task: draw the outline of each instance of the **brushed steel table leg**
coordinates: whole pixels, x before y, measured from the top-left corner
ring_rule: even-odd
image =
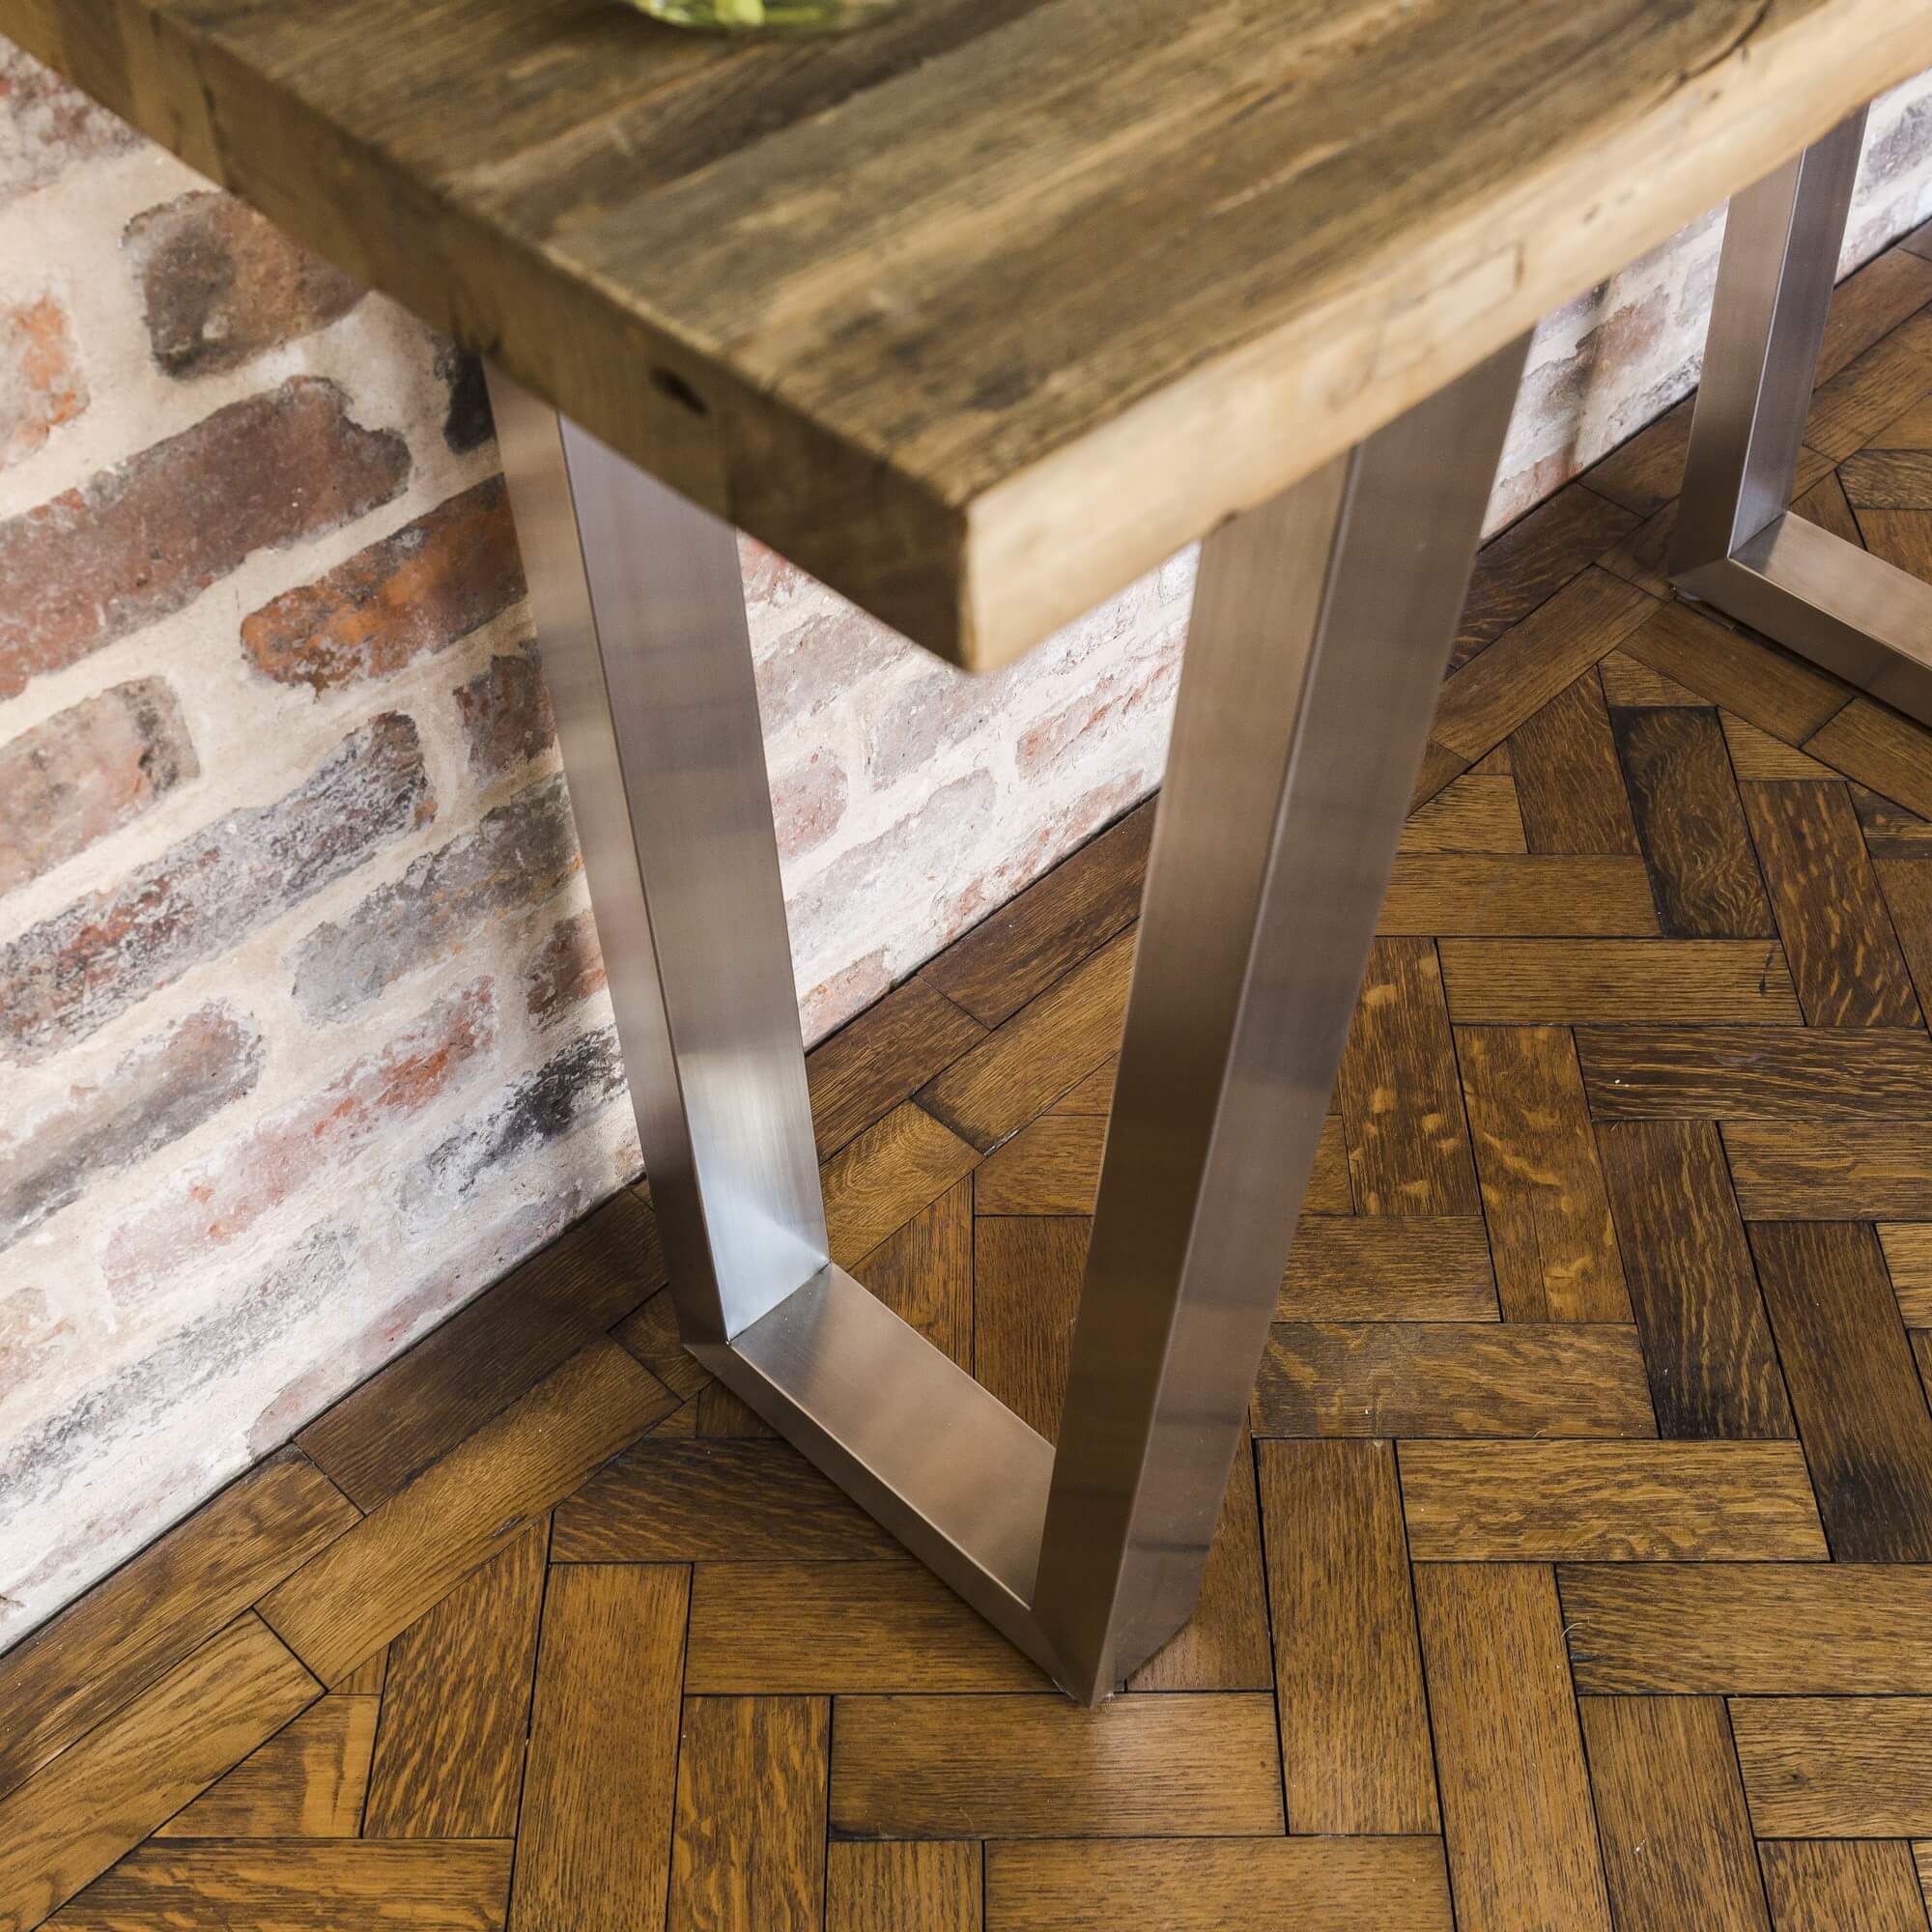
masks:
[[[1680,590],[1744,622],[1923,722],[1932,723],[1932,587],[1789,511],[1866,118],[1862,109],[1730,204],[1670,565]]]
[[[829,1261],[733,533],[493,371],[492,394],[577,820],[684,1337],[696,1354],[1079,1699],[1096,1702],[1190,1615],[1470,566],[1526,345],[1519,342],[1274,500],[1230,521],[1207,539],[1157,830],[1059,1452]]]

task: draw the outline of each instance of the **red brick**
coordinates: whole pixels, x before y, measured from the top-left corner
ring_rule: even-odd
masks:
[[[46,720],[0,749],[0,895],[51,868],[144,812],[181,782],[198,776],[198,761],[175,695],[163,677],[150,677],[120,684]]]
[[[227,1007],[210,1003],[164,1035],[143,1042],[124,1057],[104,1084],[71,1088],[67,1101],[19,1138],[0,1133],[0,1248],[79,1197],[99,1177],[127,1168],[185,1135],[254,1088],[263,1063],[263,1041]]]
[[[190,836],[113,887],[90,894],[0,948],[0,1055],[31,1065],[80,1039],[197,963],[214,957],[435,814],[415,725],[407,716],[388,712],[351,735],[299,785],[270,806],[238,810]]]
[[[554,1027],[575,1008],[606,985],[607,978],[594,922],[587,910],[556,922],[546,938],[529,958],[523,973],[527,1013],[540,1031]]]
[[[0,207],[49,183],[71,164],[132,149],[139,139],[132,130],[27,54],[0,39],[0,122],[8,129],[0,143]]]
[[[38,673],[59,668],[189,604],[259,549],[283,547],[344,524],[398,495],[408,478],[411,456],[400,435],[363,428],[350,418],[342,389],[322,378],[296,378],[270,393],[235,403],[41,506],[0,524],[0,698],[14,696]]]
[[[0,469],[16,463],[44,445],[52,430],[76,418],[88,405],[89,392],[75,351],[68,310],[52,293],[43,293],[28,300],[0,304]]]
[[[202,1262],[244,1234],[261,1216],[311,1182],[342,1165],[462,1083],[496,1041],[494,984],[487,977],[439,1004],[406,1033],[358,1061],[322,1090],[268,1117],[240,1140],[221,1148],[171,1188],[162,1200],[114,1235],[103,1253],[103,1275],[123,1302],[134,1300],[189,1263]]]
[[[548,690],[532,648],[526,645],[518,655],[494,655],[486,668],[453,693],[467,741],[469,769],[480,776],[496,776],[541,753],[554,741],[554,721]]]
[[[318,692],[395,671],[419,655],[445,648],[498,614],[524,595],[524,580],[503,479],[497,475],[449,499],[423,517],[360,551],[314,583],[290,591],[244,618],[241,631],[244,651],[259,670],[284,684],[305,684]]]
[[[554,778],[487,813],[474,828],[412,864],[401,879],[372,892],[342,923],[324,923],[293,951],[295,1001],[313,1019],[335,1020],[409,974],[451,953],[478,927],[520,906],[538,904],[581,866],[562,780]]]
[[[795,768],[773,782],[773,810],[780,858],[792,859],[817,846],[832,835],[844,815],[848,797],[848,782],[841,764],[828,753],[813,753],[805,764]]]
[[[296,245],[248,206],[216,189],[193,190],[136,215],[124,230],[124,245],[140,288],[153,356],[163,372],[178,379],[233,370],[266,350],[312,332],[345,315],[366,293],[361,284]]]

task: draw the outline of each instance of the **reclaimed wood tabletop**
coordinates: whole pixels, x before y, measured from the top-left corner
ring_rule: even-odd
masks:
[[[976,668],[1008,661],[1227,516],[1285,488],[1932,59],[1932,8],[1913,0],[920,0],[862,33],[813,40],[681,34],[607,0],[0,0],[0,30],[323,254],[485,354],[609,443],[940,654]]]

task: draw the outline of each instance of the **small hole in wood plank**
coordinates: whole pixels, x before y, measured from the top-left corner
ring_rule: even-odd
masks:
[[[700,417],[708,415],[708,406],[686,380],[669,369],[653,366],[649,373],[651,383],[659,391]]]

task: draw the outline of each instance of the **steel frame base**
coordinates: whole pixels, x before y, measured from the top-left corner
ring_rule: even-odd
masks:
[[[1789,511],[1866,118],[1862,108],[1813,146],[1731,202],[1669,569],[1680,590],[1748,625],[1924,724],[1932,724],[1932,586]]]
[[[683,1337],[692,1352],[1079,1700],[1097,1703],[1191,1615],[1470,567],[1526,347],[1521,340],[1278,497],[1226,523],[1206,540],[1149,877],[1058,1451],[829,1260],[735,534],[493,370],[493,401],[585,865]]]

